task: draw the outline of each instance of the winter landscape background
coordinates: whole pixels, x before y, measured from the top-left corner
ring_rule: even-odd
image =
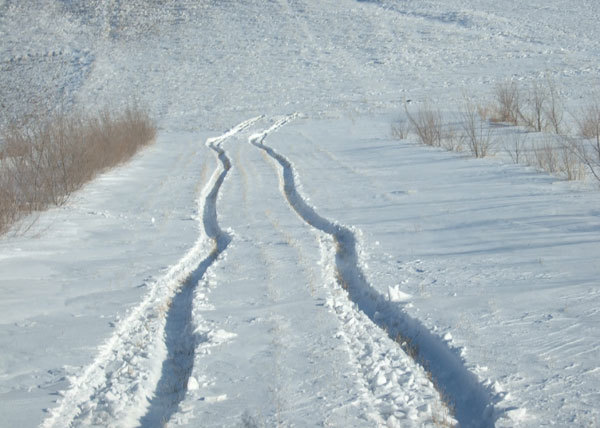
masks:
[[[498,88],[512,81],[526,100],[535,84],[557,92],[569,140],[577,138],[578,119],[597,101],[600,84],[600,4],[594,1],[386,0],[177,1],[173,0],[0,0],[0,130],[27,114],[120,108],[133,103],[146,107],[158,126],[157,140],[128,163],[107,171],[70,197],[67,203],[29,217],[0,239],[0,426],[79,426],[441,426],[484,427],[597,426],[600,422],[600,246],[600,192],[593,174],[570,182],[563,174],[513,162],[517,142],[527,140],[526,153],[558,136],[487,119],[480,121],[492,144],[489,156],[478,160],[468,152],[424,146],[408,124],[424,110],[439,112],[447,131],[463,131],[465,98],[482,107],[493,104]]]

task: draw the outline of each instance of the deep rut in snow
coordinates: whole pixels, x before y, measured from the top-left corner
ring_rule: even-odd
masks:
[[[187,278],[180,290],[171,301],[166,320],[165,333],[165,338],[168,354],[163,363],[161,376],[147,412],[140,422],[142,427],[160,426],[170,420],[171,416],[178,410],[178,405],[184,398],[187,391],[187,384],[192,371],[195,351],[201,339],[193,332],[192,315],[194,290],[208,269],[225,250],[231,241],[231,236],[220,228],[217,217],[217,200],[220,188],[227,174],[231,168],[231,163],[225,152],[220,146],[224,140],[248,127],[258,119],[252,119],[241,124],[222,136],[207,141],[207,146],[215,152],[220,162],[220,172],[211,189],[205,198],[202,214],[202,221],[204,232],[208,238],[213,241],[213,248],[210,253]]]
[[[319,215],[304,199],[297,190],[294,168],[288,159],[263,143],[269,132],[264,132],[250,137],[251,144],[263,150],[281,165],[280,175],[283,180],[283,193],[289,204],[302,219],[311,226],[331,236],[334,240],[336,247],[335,263],[337,279],[348,292],[349,297],[371,321],[386,331],[390,338],[396,341],[410,342],[416,360],[431,376],[436,387],[454,410],[454,416],[462,427],[494,427],[496,416],[494,410],[492,395],[464,365],[459,355],[446,344],[441,338],[434,334],[417,320],[409,316],[398,304],[391,302],[369,284],[360,266],[356,247],[357,243],[355,235],[349,228],[332,222]],[[288,117],[277,122],[272,128],[277,128],[292,118]]]

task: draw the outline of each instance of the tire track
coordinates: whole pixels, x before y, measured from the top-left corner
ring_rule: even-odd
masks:
[[[231,162],[225,152],[220,146],[222,142],[254,123],[258,118],[242,123],[224,135],[216,138],[208,139],[206,145],[215,152],[221,164],[214,174],[217,178],[205,198],[202,214],[204,233],[212,243],[212,249],[209,254],[187,278],[177,295],[172,299],[165,326],[165,341],[168,351],[167,357],[163,362],[162,373],[147,413],[141,420],[141,426],[156,426],[171,419],[172,415],[178,410],[178,405],[184,398],[187,391],[187,384],[192,372],[195,350],[200,342],[208,340],[206,335],[199,336],[193,331],[192,314],[194,290],[208,269],[226,249],[232,239],[231,235],[221,229],[218,223],[216,203],[219,191],[231,167]]]
[[[405,313],[400,306],[388,300],[368,282],[360,266],[357,248],[357,240],[351,229],[328,220],[318,214],[315,209],[308,205],[297,189],[298,178],[293,166],[289,160],[264,143],[265,138],[273,131],[294,118],[290,116],[278,121],[268,130],[250,137],[249,142],[266,153],[279,163],[284,195],[290,205],[306,223],[330,236],[335,246],[335,275],[338,283],[346,290],[351,301],[375,324],[382,329],[422,366],[431,378],[433,383],[454,411],[454,415],[461,427],[493,427],[498,416],[494,410],[494,400],[492,395],[464,365],[460,356],[439,337],[431,332],[417,320]]]
[[[219,137],[207,140],[206,145],[217,154],[219,164],[198,199],[198,220],[201,224],[200,235],[192,248],[156,282],[149,285],[150,290],[141,303],[122,321],[117,325],[115,333],[100,348],[93,362],[82,371],[81,375],[69,380],[72,388],[61,394],[63,398],[56,408],[49,410],[50,414],[42,424],[43,428],[85,426],[128,427],[137,426],[141,422],[143,426],[161,426],[177,408],[187,389],[187,382],[193,363],[195,345],[203,340],[194,335],[191,326],[191,312],[194,288],[206,270],[219,256],[231,241],[231,237],[220,229],[217,221],[216,202],[219,190],[232,164],[219,144],[255,123],[259,117],[241,123]]]

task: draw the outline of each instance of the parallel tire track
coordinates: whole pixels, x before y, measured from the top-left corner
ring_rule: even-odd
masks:
[[[198,212],[202,213],[200,235],[193,247],[157,281],[150,285],[150,290],[142,302],[132,310],[128,317],[118,324],[115,332],[100,349],[94,361],[78,376],[70,380],[72,387],[62,394],[63,398],[56,408],[49,410],[49,415],[42,424],[43,428],[85,426],[128,427],[140,425],[140,420],[143,426],[159,426],[175,412],[187,389],[187,383],[192,368],[195,346],[202,339],[196,339],[191,326],[191,311],[194,288],[204,273],[225,249],[231,240],[230,235],[222,231],[217,222],[216,203],[219,190],[232,164],[220,146],[224,141],[255,123],[259,118],[254,118],[241,123],[219,137],[207,140],[206,145],[217,154],[219,165],[204,188],[198,200]]]
[[[208,269],[226,249],[232,239],[231,235],[221,229],[218,223],[216,205],[219,192],[227,174],[231,168],[231,162],[225,152],[220,146],[223,141],[244,129],[259,119],[257,118],[241,124],[222,136],[207,140],[206,145],[216,153],[221,165],[215,172],[213,176],[217,177],[205,198],[202,216],[204,232],[206,236],[212,243],[212,249],[208,255],[189,276],[177,294],[172,300],[168,314],[165,329],[165,342],[169,353],[162,366],[162,373],[147,413],[141,420],[141,426],[156,426],[171,419],[172,415],[178,410],[178,405],[184,398],[187,391],[187,386],[193,367],[195,350],[200,342],[206,339],[206,335],[199,336],[193,331],[192,314],[194,290]]]
[[[341,286],[348,291],[348,296],[371,321],[385,331],[393,340],[410,344],[411,352],[415,354],[415,359],[430,375],[436,387],[454,409],[454,416],[462,427],[493,427],[498,416],[494,413],[493,396],[464,365],[459,355],[449,347],[441,338],[434,334],[418,321],[404,312],[400,306],[388,300],[368,282],[360,266],[357,250],[357,240],[351,229],[321,217],[304,199],[297,190],[297,177],[291,162],[272,148],[263,143],[268,134],[293,118],[291,116],[277,121],[270,130],[251,136],[249,142],[263,151],[279,163],[284,195],[290,205],[307,224],[331,236],[335,244],[335,274]]]

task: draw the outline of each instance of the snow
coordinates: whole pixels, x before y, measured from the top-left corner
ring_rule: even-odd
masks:
[[[389,301],[394,302],[403,302],[410,301],[412,297],[410,294],[404,292],[400,289],[400,285],[397,285],[393,286],[388,286],[388,295]]]
[[[465,92],[483,101],[496,84],[510,78],[525,84],[551,78],[573,112],[578,111],[598,85],[600,44],[597,24],[600,7],[594,2],[456,0],[308,1],[87,1],[44,0],[42,8],[30,2],[0,1],[0,128],[26,110],[76,109],[123,105],[135,99],[148,107],[160,125],[157,142],[128,163],[101,175],[62,206],[32,217],[0,241],[0,426],[199,426],[437,426],[457,422],[462,426],[596,426],[600,419],[599,246],[600,194],[592,181],[573,183],[512,163],[499,152],[487,160],[420,146],[412,135],[402,141],[391,139],[390,127],[407,102],[410,109],[433,102],[454,121]],[[502,127],[501,138],[509,138],[514,129]]]

